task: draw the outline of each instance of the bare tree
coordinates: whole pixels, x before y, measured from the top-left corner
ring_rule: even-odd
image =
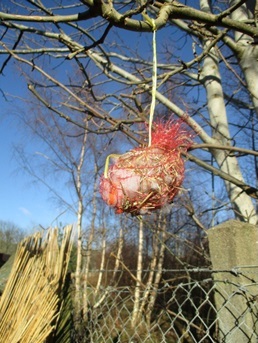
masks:
[[[32,114],[22,118],[28,132],[30,132],[30,144],[34,140],[39,141],[41,145],[41,150],[36,151],[32,156],[26,156],[26,151],[19,149],[17,151],[20,161],[27,172],[36,180],[44,184],[48,189],[53,200],[58,202],[59,206],[62,206],[62,212],[69,211],[74,221],[74,226],[77,234],[76,243],[76,267],[74,273],[74,285],[75,291],[73,300],[74,310],[74,321],[76,329],[81,327],[82,314],[84,318],[87,313],[88,304],[85,300],[85,294],[84,289],[87,290],[88,276],[89,272],[88,268],[91,260],[91,245],[95,235],[96,201],[96,193],[98,169],[97,161],[92,158],[91,144],[88,140],[91,134],[86,130],[82,130],[76,126],[72,127],[65,127],[59,118],[52,114],[46,118],[44,109],[36,105]],[[85,237],[84,229],[87,222],[90,224],[91,228],[89,235]],[[86,259],[84,257],[85,253],[85,240],[87,240]],[[56,186],[57,181],[62,184],[61,188]],[[63,187],[67,189],[67,193],[62,191]],[[89,220],[89,213],[91,213],[91,220]],[[86,209],[88,217],[85,214]]]
[[[151,38],[149,33],[157,29],[158,57],[156,108],[157,113],[174,113],[185,120],[200,140],[200,144],[193,145],[193,149],[203,149],[205,154],[194,155],[188,154],[190,160],[224,180],[231,208],[239,219],[253,223],[257,223],[257,215],[254,201],[257,197],[256,181],[244,169],[246,163],[251,163],[252,170],[257,170],[256,138],[253,145],[248,138],[257,125],[257,117],[252,117],[254,121],[251,128],[250,121],[251,112],[257,113],[258,88],[255,81],[257,77],[257,17],[255,1],[214,1],[211,6],[209,1],[200,0],[198,8],[196,3],[189,7],[184,1],[127,3],[88,1],[67,4],[62,1],[58,7],[46,7],[42,2],[26,1],[22,6],[2,5],[1,20],[1,74],[7,73],[7,68],[15,64],[20,74],[24,75],[30,92],[56,115],[83,129],[101,134],[119,131],[138,142],[142,142],[143,131],[139,130],[139,123],[147,121],[149,109],[152,77],[152,61],[146,56],[147,44],[143,52],[134,47],[138,38],[141,46],[142,40]],[[61,72],[64,67],[77,72],[78,77],[72,77]],[[78,110],[87,114],[88,126],[78,115]],[[87,99],[81,96],[82,87],[88,93]],[[172,102],[170,93],[177,94]],[[165,33],[171,34],[170,39],[166,39]],[[215,165],[209,163],[214,157]],[[2,85],[2,95],[6,91]],[[51,94],[51,103],[47,96]],[[79,81],[83,75],[84,82]],[[248,160],[241,156],[249,156]],[[126,33],[122,39],[122,32]]]
[[[25,237],[25,233],[19,226],[14,223],[13,222],[0,220],[0,252],[3,253],[9,254],[13,253],[16,249],[18,243]]]
[[[86,129],[83,133],[83,137],[78,164],[75,164],[75,177],[73,177],[74,181],[74,186],[75,186],[78,199],[77,222],[77,258],[75,276],[75,322],[78,322],[81,311],[81,282],[83,265],[82,262],[82,244],[83,228],[84,202],[84,197],[82,183],[83,182],[82,177],[82,171],[85,164],[86,156],[86,144],[88,135]]]
[[[257,37],[258,33],[256,1],[216,1],[201,0],[197,2],[177,1],[147,2],[88,1],[72,2],[60,1],[57,7],[44,5],[41,1],[26,0],[22,5],[1,5],[0,20],[1,39],[0,46],[1,78],[7,78],[10,67],[23,77],[29,92],[38,102],[48,109],[44,118],[38,118],[38,123],[53,124],[45,135],[40,133],[44,140],[48,139],[52,129],[60,125],[62,129],[47,145],[55,155],[54,145],[68,158],[64,160],[49,158],[48,154],[42,154],[52,165],[65,171],[71,171],[76,201],[74,206],[66,205],[77,213],[78,231],[78,255],[75,284],[77,291],[77,315],[82,312],[82,318],[86,323],[89,310],[89,278],[95,240],[101,241],[99,251],[101,270],[106,263],[108,229],[114,224],[114,220],[108,222],[108,213],[99,211],[97,191],[99,165],[93,163],[92,179],[85,190],[83,168],[91,159],[103,161],[110,152],[120,153],[134,144],[146,144],[146,124],[149,118],[151,98],[155,93],[156,102],[155,117],[169,118],[172,113],[183,119],[195,134],[195,143],[187,155],[187,176],[189,188],[181,199],[192,220],[186,219],[199,230],[194,239],[199,240],[196,246],[186,234],[182,234],[180,220],[174,220],[179,228],[171,233],[170,222],[157,216],[154,229],[145,219],[138,223],[138,237],[135,233],[136,225],[121,219],[118,243],[111,253],[114,264],[114,271],[110,283],[115,286],[122,274],[120,267],[133,282],[134,302],[132,326],[136,325],[143,315],[150,326],[157,296],[157,291],[162,278],[162,268],[167,251],[183,269],[187,262],[192,263],[187,257],[188,250],[196,252],[198,256],[206,253],[201,240],[207,228],[224,219],[233,216],[241,220],[256,224],[258,219],[256,202],[258,197],[257,182],[257,132],[258,96]],[[123,253],[131,247],[126,244],[126,229],[130,225],[133,229],[133,234],[138,240],[131,250],[139,254],[132,260],[123,259]],[[100,309],[105,300],[107,289],[101,293],[101,286],[105,282],[99,273],[95,287],[95,302],[92,309]],[[152,50],[153,30],[157,35],[157,90],[152,92],[153,73]],[[87,235],[84,240],[82,233],[82,216],[87,204],[91,211]],[[79,140],[76,144],[77,158],[73,156],[70,144],[62,138],[63,130]],[[86,150],[94,140],[93,158],[86,156]],[[1,83],[1,93],[7,100],[10,96]],[[144,243],[148,237],[150,243],[148,252],[145,256]],[[203,224],[204,214],[211,214],[211,220]],[[147,274],[143,272],[146,261],[151,270]],[[127,138],[121,145],[121,137]],[[101,145],[102,136],[106,144]],[[191,231],[186,224],[186,232]],[[98,223],[99,212],[102,218]],[[150,230],[147,237],[145,229]],[[203,202],[195,201],[199,197]]]

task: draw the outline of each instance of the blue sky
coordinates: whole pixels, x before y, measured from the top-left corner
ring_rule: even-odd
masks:
[[[29,92],[27,89],[26,81],[14,65],[11,59],[0,78],[0,90],[7,96],[8,102],[0,91],[0,104],[1,108],[0,123],[0,163],[1,167],[0,178],[0,220],[9,221],[13,222],[22,228],[29,231],[41,225],[47,227],[58,223],[67,224],[75,220],[74,216],[67,214],[60,215],[64,211],[51,201],[49,192],[43,185],[33,182],[32,178],[22,170],[17,160],[14,156],[14,146],[23,144],[25,134],[22,128],[20,130],[15,113],[20,107],[26,111],[26,105],[23,105],[21,98],[26,98]],[[129,32],[125,32],[127,39],[123,35],[124,43],[120,42],[125,50],[125,44],[131,43],[134,48],[136,43],[138,49],[145,47],[145,51],[151,52],[151,47],[146,40],[146,36]],[[40,146],[37,147],[33,141],[31,152],[40,150]],[[0,58],[0,66],[6,57],[2,55]],[[137,34],[137,40],[134,39]],[[119,38],[114,37],[115,40]]]
[[[24,133],[17,124],[16,119],[15,112],[22,103],[14,97],[24,97],[27,93],[26,85],[23,80],[10,65],[4,72],[4,76],[0,77],[0,89],[5,92],[9,101],[6,101],[2,93],[0,96],[0,104],[1,108],[0,125],[0,164],[1,168],[0,177],[0,188],[1,192],[0,199],[0,220],[10,221],[22,228],[29,231],[33,230],[40,225],[47,227],[61,222],[65,224],[74,219],[67,215],[59,216],[62,211],[50,200],[50,196],[46,188],[38,183],[33,182],[30,176],[23,171],[14,155],[14,146],[24,143]],[[33,143],[33,149],[38,148]],[[15,88],[13,86],[15,79]]]
[[[0,104],[1,108],[0,123],[0,163],[1,167],[0,182],[0,188],[1,192],[0,199],[0,220],[11,221],[23,228],[29,231],[34,229],[39,225],[46,227],[59,223],[66,224],[71,223],[75,220],[74,216],[67,214],[61,215],[62,209],[57,207],[57,204],[50,199],[50,195],[47,189],[42,185],[33,181],[21,168],[14,156],[14,146],[18,144],[23,144],[25,132],[17,126],[17,118],[13,114],[21,108],[26,112],[26,105],[22,107],[22,102],[18,98],[26,98],[28,92],[26,82],[18,70],[14,68],[11,61],[4,71],[4,76],[0,74],[0,89],[4,91],[9,101],[5,100],[4,96],[0,92]],[[140,50],[144,50],[144,54],[148,53],[150,61],[151,46],[147,41],[146,36],[133,33],[123,32],[124,46],[130,42],[133,47],[136,43]],[[34,143],[27,147],[32,151],[40,151],[40,147]],[[162,45],[165,38],[162,34],[158,32],[157,37],[157,42]],[[0,63],[6,58],[0,56]],[[118,39],[115,35],[114,40]],[[137,36],[137,40],[133,39]],[[64,63],[61,67],[64,68]]]
[[[21,108],[25,111],[29,109],[20,99],[28,97],[29,93],[27,89],[26,82],[12,62],[10,62],[4,71],[4,75],[0,75],[0,88],[8,98],[8,102],[0,92],[0,104],[1,108],[0,125],[0,163],[1,167],[0,182],[0,188],[1,192],[0,199],[0,220],[11,221],[29,232],[40,225],[44,227],[55,225],[59,223],[66,224],[74,222],[75,217],[66,213],[62,214],[64,209],[58,208],[57,203],[50,199],[51,195],[47,189],[41,184],[32,180],[31,176],[22,170],[17,160],[14,156],[14,146],[21,144],[28,140],[24,131],[17,123],[17,118],[14,114]],[[151,53],[151,46],[147,43],[145,35],[141,35],[141,37],[138,36],[137,44],[142,48],[145,46],[145,52]],[[26,146],[31,152],[40,151],[41,146],[33,144]],[[130,39],[136,35],[132,33],[125,33],[131,38],[127,40],[133,45],[136,40]],[[158,41],[161,45],[163,37],[158,33]],[[0,63],[6,57],[0,57]],[[66,197],[68,195],[66,190]]]
[[[71,220],[71,217],[66,215],[60,216],[62,210],[57,208],[56,204],[50,199],[50,195],[45,187],[39,183],[33,182],[30,176],[23,171],[14,155],[14,146],[22,141],[22,136],[17,132],[17,128],[14,122],[11,123],[10,120],[5,119],[0,122],[0,137],[1,146],[0,163],[1,167],[0,182],[1,193],[0,200],[0,220],[9,221],[13,222],[20,227],[29,231],[34,229],[41,225],[46,228],[51,225],[55,225],[60,222],[67,223]],[[1,108],[5,110],[9,107],[1,99]]]

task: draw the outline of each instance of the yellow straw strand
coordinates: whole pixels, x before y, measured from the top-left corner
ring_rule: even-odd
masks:
[[[111,154],[109,155],[108,155],[105,162],[104,171],[104,178],[108,178],[108,174],[109,166],[110,158],[117,158],[122,155],[118,154]]]

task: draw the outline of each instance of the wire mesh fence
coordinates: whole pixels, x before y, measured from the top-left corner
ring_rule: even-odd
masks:
[[[248,282],[242,283],[243,272],[233,270],[218,272],[193,269],[183,273],[180,278],[180,271],[176,271],[177,275],[175,279],[168,280],[158,285],[152,285],[148,290],[148,298],[146,303],[146,287],[139,285],[139,289],[134,286],[124,286],[120,287],[110,286],[102,287],[97,291],[92,287],[87,287],[87,297],[88,301],[87,318],[83,322],[83,332],[81,341],[93,343],[110,343],[114,342],[127,343],[155,343],[168,342],[172,343],[219,342],[235,343],[250,342],[258,342],[258,284],[248,276],[248,269],[246,273]],[[234,282],[226,277],[233,274]],[[150,301],[155,298],[153,306],[149,306]]]

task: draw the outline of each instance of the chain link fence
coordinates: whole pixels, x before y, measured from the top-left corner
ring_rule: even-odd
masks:
[[[135,286],[118,287],[112,286],[102,287],[97,291],[90,287],[87,288],[88,305],[87,318],[83,323],[83,333],[80,342],[101,343],[111,343],[115,342],[126,343],[155,343],[168,342],[172,343],[219,342],[235,343],[250,342],[258,342],[258,313],[257,309],[258,284],[247,276],[246,283],[238,282],[239,277],[244,275],[239,269],[219,272],[195,269],[184,271],[177,271],[169,271],[171,275],[176,272],[176,277],[166,281],[149,289],[149,302],[152,296],[156,299],[152,308],[148,308],[148,302],[142,307],[147,292],[142,283],[137,290]],[[228,280],[227,275],[234,276],[235,282]],[[218,276],[223,273],[223,280]]]

